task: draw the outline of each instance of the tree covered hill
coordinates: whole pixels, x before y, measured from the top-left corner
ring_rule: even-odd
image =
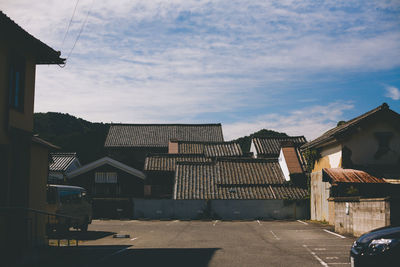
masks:
[[[62,148],[59,152],[77,152],[81,164],[86,164],[102,157],[106,155],[104,147],[105,139],[110,125],[103,123],[93,123],[77,117],[67,114],[52,112],[45,113],[34,113],[34,133],[39,135],[42,138]],[[275,136],[284,137],[288,134],[269,130],[263,129],[248,136],[246,136],[233,140],[238,142],[242,148],[243,152],[249,152],[252,137],[264,137]]]
[[[285,137],[289,136],[285,133],[278,132],[271,130],[263,129],[247,136],[241,137],[232,141],[235,141],[239,143],[241,147],[243,152],[250,152],[251,140],[253,137]]]
[[[109,124],[99,123],[93,123],[67,114],[51,112],[45,113],[34,113],[34,133],[40,135],[38,136],[62,148],[60,152],[76,152],[82,165],[95,160],[105,155],[104,144],[107,133],[109,128]]]

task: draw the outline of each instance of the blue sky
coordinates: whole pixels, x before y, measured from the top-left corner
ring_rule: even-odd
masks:
[[[63,69],[56,66],[37,66],[35,112],[55,111],[67,113],[92,121],[136,123],[198,123],[221,122],[226,140],[249,134],[263,128],[286,132],[292,135],[304,135],[311,140],[335,125],[340,120],[347,120],[387,102],[393,110],[400,112],[400,1],[390,1],[192,1],[188,0],[160,1],[118,1],[80,0],[65,42],[62,42],[76,1],[54,1],[2,0],[0,8],[27,31],[67,56],[89,11],[87,23],[77,44]]]

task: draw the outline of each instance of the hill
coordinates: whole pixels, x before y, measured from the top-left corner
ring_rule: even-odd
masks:
[[[60,152],[76,152],[82,165],[93,161],[105,156],[104,142],[109,128],[109,124],[99,123],[93,123],[77,117],[67,114],[51,112],[45,113],[34,113],[34,133],[39,135],[42,138],[62,148]],[[263,129],[248,136],[246,136],[233,140],[238,142],[242,148],[243,152],[249,152],[252,137],[266,137],[273,136],[286,137],[288,134],[278,132],[271,130]]]
[[[285,133],[278,132],[271,130],[263,129],[247,136],[241,137],[232,141],[235,141],[239,143],[241,147],[243,152],[250,152],[251,140],[253,137],[285,137],[289,136]]]
[[[51,112],[46,113],[34,113],[34,133],[39,135],[42,138],[62,148],[60,152],[76,152],[82,165],[95,160],[105,155],[104,144],[107,133],[109,128],[109,124],[99,123],[93,123],[67,114]]]

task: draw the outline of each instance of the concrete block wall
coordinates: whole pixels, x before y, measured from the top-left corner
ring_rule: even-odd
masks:
[[[133,199],[134,213],[134,218],[138,219],[142,218],[151,219],[212,219],[235,220],[244,220],[265,219],[269,220],[276,219],[309,219],[309,200],[207,200],[181,200],[159,199]]]
[[[390,200],[385,198],[353,199],[336,198],[334,201],[335,205],[335,232],[346,234],[351,234],[355,236],[359,236],[374,229],[390,225]]]

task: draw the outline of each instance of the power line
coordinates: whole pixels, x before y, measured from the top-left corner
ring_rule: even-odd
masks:
[[[66,31],[61,45],[61,50],[62,50],[65,40],[70,28],[72,21],[76,11],[77,6],[79,2],[79,0],[77,0],[74,8],[73,13],[71,17]]]
[[[81,28],[75,41],[71,49],[66,58],[66,62],[70,57],[82,33],[87,23],[87,21],[91,11],[91,9],[93,5],[94,0],[92,0],[91,4],[87,13],[84,23],[83,23]],[[64,65],[60,65],[60,67],[65,67],[66,63]]]

